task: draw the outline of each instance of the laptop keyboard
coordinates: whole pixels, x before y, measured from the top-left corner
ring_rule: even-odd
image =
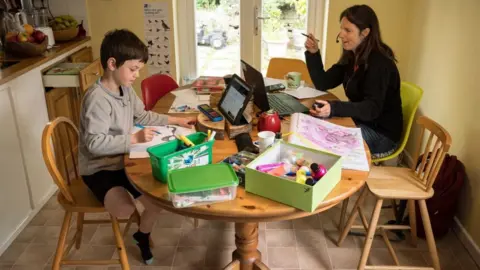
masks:
[[[276,111],[280,114],[287,114],[295,112],[293,111],[295,110],[283,102],[282,101],[278,96],[274,95],[268,95],[268,99],[270,107]]]

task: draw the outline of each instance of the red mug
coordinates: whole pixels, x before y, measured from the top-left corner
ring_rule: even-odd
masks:
[[[265,131],[271,131],[276,133],[281,131],[281,121],[279,116],[277,112],[273,111],[269,110],[271,111],[263,112],[259,117],[257,126],[258,132]]]

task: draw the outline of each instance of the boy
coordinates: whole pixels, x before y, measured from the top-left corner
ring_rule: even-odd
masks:
[[[191,128],[195,118],[180,118],[167,116],[144,110],[144,105],[132,88],[132,84],[139,75],[139,71],[148,60],[148,50],[144,43],[134,34],[127,30],[114,30],[106,34],[102,42],[100,52],[104,74],[86,93],[82,102],[80,126],[79,155],[79,170],[85,183],[110,214],[118,218],[128,218],[135,211],[135,205],[128,193],[141,202],[146,209],[142,214],[139,229],[133,236],[139,246],[143,260],[149,265],[152,261],[153,257],[149,247],[149,236],[160,208],[153,203],[153,201],[136,190],[129,181],[124,170],[123,158],[124,154],[129,152],[130,145],[150,141],[155,134],[151,128],[145,128],[131,136],[130,131],[135,123],[146,125],[162,125],[171,124]]]

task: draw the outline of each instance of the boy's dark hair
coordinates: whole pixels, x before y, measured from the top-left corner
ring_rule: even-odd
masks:
[[[132,32],[126,29],[116,29],[106,33],[101,45],[100,52],[101,63],[104,70],[107,68],[107,60],[110,58],[114,58],[116,61],[116,66],[117,68],[123,65],[125,61],[132,60],[139,60],[145,64],[148,60],[149,55],[147,46]]]

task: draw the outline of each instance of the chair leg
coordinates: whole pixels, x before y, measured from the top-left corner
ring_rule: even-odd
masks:
[[[86,214],[79,212],[77,216],[77,226],[75,238],[75,248],[78,249],[81,247],[82,237],[83,234],[84,216]]]
[[[391,202],[392,209],[393,211],[394,219],[396,219],[398,214],[397,204],[395,199],[392,199]]]
[[[123,234],[123,237],[125,237],[130,228],[134,218],[135,218],[133,213],[128,220],[125,226]]]
[[[367,235],[365,239],[365,242],[363,250],[360,261],[358,266],[358,270],[364,270],[366,265],[371,248],[375,235],[376,229],[380,214],[383,201],[382,199],[378,199],[372,215],[372,218],[369,227]]]
[[[415,201],[413,200],[408,200],[409,221],[410,223],[411,231],[410,229],[411,238],[411,242],[412,246],[416,247],[417,245],[417,237],[416,220],[415,205]]]
[[[358,213],[357,209],[363,204],[364,199],[367,194],[368,188],[366,187],[365,186],[361,193],[354,206],[347,222],[343,229],[342,233],[341,233],[337,242],[337,246],[340,246],[345,239],[353,224],[356,218]]]
[[[198,219],[195,218],[194,221],[194,228],[198,228],[199,227],[199,223]]]
[[[340,232],[343,228],[344,221],[345,217],[349,202],[349,198],[347,198],[343,201],[342,205],[341,214],[338,227],[338,229]]]
[[[54,270],[59,270],[60,268],[60,264],[63,257],[65,246],[67,236],[70,225],[72,214],[72,212],[68,211],[65,212],[65,213],[63,222],[59,237],[59,238],[56,251],[52,268]]]
[[[428,211],[425,200],[419,200],[419,205],[426,238],[430,254],[434,269],[436,270],[440,270],[440,264],[433,233],[429,216]]]
[[[112,227],[114,234],[115,239],[117,248],[117,251],[119,255],[121,265],[123,270],[130,270],[130,269],[126,252],[126,250],[123,239],[120,229],[118,221],[115,217],[111,215]]]

